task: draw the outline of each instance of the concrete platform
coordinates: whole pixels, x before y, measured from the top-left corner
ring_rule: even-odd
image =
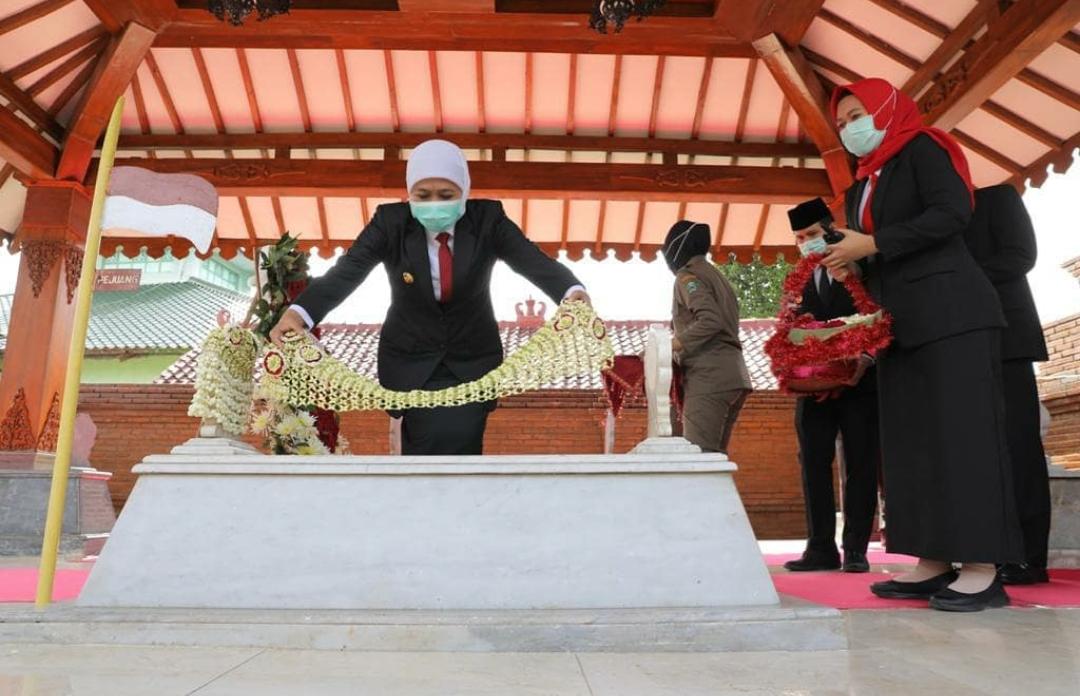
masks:
[[[737,467],[721,454],[670,454],[432,457],[279,457],[241,454],[153,455],[135,468],[138,481],[79,598],[80,606],[207,609],[440,610],[627,609],[770,606],[779,602],[731,476]]]
[[[106,609],[56,605],[41,613],[28,606],[0,605],[0,643],[69,645],[90,644],[159,646],[249,647],[344,651],[439,652],[639,652],[810,651],[847,649],[847,637],[841,612],[787,597],[776,606],[717,609],[564,610],[463,612],[459,611],[320,611],[275,610]]]

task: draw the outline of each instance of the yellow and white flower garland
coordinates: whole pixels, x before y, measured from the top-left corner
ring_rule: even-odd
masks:
[[[246,433],[254,385],[254,370],[259,352],[259,342],[254,332],[236,325],[215,328],[205,340],[198,360],[194,397],[188,411],[190,416],[217,421],[226,432],[236,436]]]
[[[597,372],[612,363],[614,352],[604,324],[586,303],[570,301],[561,304],[554,316],[525,343],[498,367],[479,379],[457,386],[435,391],[416,390],[405,392],[387,390],[371,379],[356,373],[341,361],[333,357],[307,333],[286,335],[283,348],[267,347],[262,356],[263,375],[259,391],[275,400],[295,406],[314,406],[339,412],[357,410],[399,410],[462,405],[487,401],[534,389],[560,378]]]

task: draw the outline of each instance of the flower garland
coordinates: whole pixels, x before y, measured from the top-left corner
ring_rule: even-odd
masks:
[[[356,410],[399,410],[463,405],[488,401],[537,388],[558,378],[598,371],[612,364],[614,353],[605,325],[584,302],[566,301],[561,304],[554,316],[521,347],[506,359],[501,365],[477,380],[437,391],[414,390],[406,392],[389,391],[373,380],[358,374],[330,354],[307,333],[290,333],[285,336],[283,348],[268,346],[262,357],[263,374],[259,387],[260,393],[273,401],[294,406],[314,406],[340,412]]]
[[[188,411],[190,416],[217,421],[227,433],[239,436],[246,431],[254,384],[254,371],[259,350],[259,342],[252,332],[236,324],[217,327],[211,331],[204,343],[197,364],[195,394]]]
[[[860,315],[823,322],[814,319],[812,315],[798,312],[803,291],[824,258],[822,254],[814,254],[800,260],[784,282],[782,304],[775,333],[763,346],[782,389],[790,392],[821,391],[820,384],[830,381],[843,385],[843,375],[851,376],[853,363],[863,354],[875,355],[892,341],[891,317],[876,304],[856,277],[850,274],[842,281]],[[802,379],[806,381],[805,388],[800,388]]]

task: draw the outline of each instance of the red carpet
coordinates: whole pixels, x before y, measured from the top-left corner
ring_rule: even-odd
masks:
[[[0,568],[0,602],[31,602],[35,600],[38,575],[38,568]],[[72,600],[77,597],[89,573],[89,569],[85,570],[75,570],[61,569],[56,572],[53,591],[53,601],[60,601]]]
[[[775,572],[772,577],[778,592],[839,609],[864,609],[927,608],[926,600],[890,600],[878,598],[869,591],[870,583],[889,578],[891,574],[878,572],[855,574],[835,571],[803,573]],[[1050,570],[1051,582],[1047,584],[1028,586],[1011,586],[1006,589],[1015,607],[1080,607],[1080,570],[1070,569],[1066,570]]]
[[[926,608],[926,601],[880,599],[870,593],[870,583],[890,577],[887,573],[878,572],[862,574],[854,574],[838,572],[791,573],[780,571],[773,573],[772,578],[778,592],[839,609],[861,609]],[[1080,569],[1050,570],[1052,581],[1045,585],[1011,587],[1007,590],[1015,607],[1080,607]],[[37,568],[0,568],[0,602],[33,602],[36,592]],[[58,569],[54,587],[53,601],[70,601],[77,597],[89,573],[88,569]],[[911,558],[878,552],[868,555],[874,565],[911,563]],[[766,555],[767,563],[774,568],[795,555]]]

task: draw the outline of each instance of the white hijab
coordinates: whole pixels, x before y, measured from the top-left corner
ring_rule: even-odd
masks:
[[[462,199],[467,201],[471,183],[467,161],[463,152],[458,146],[445,140],[433,139],[422,143],[411,152],[407,161],[406,174],[407,189],[410,191],[417,182],[430,178],[442,178],[455,183],[462,191]]]

